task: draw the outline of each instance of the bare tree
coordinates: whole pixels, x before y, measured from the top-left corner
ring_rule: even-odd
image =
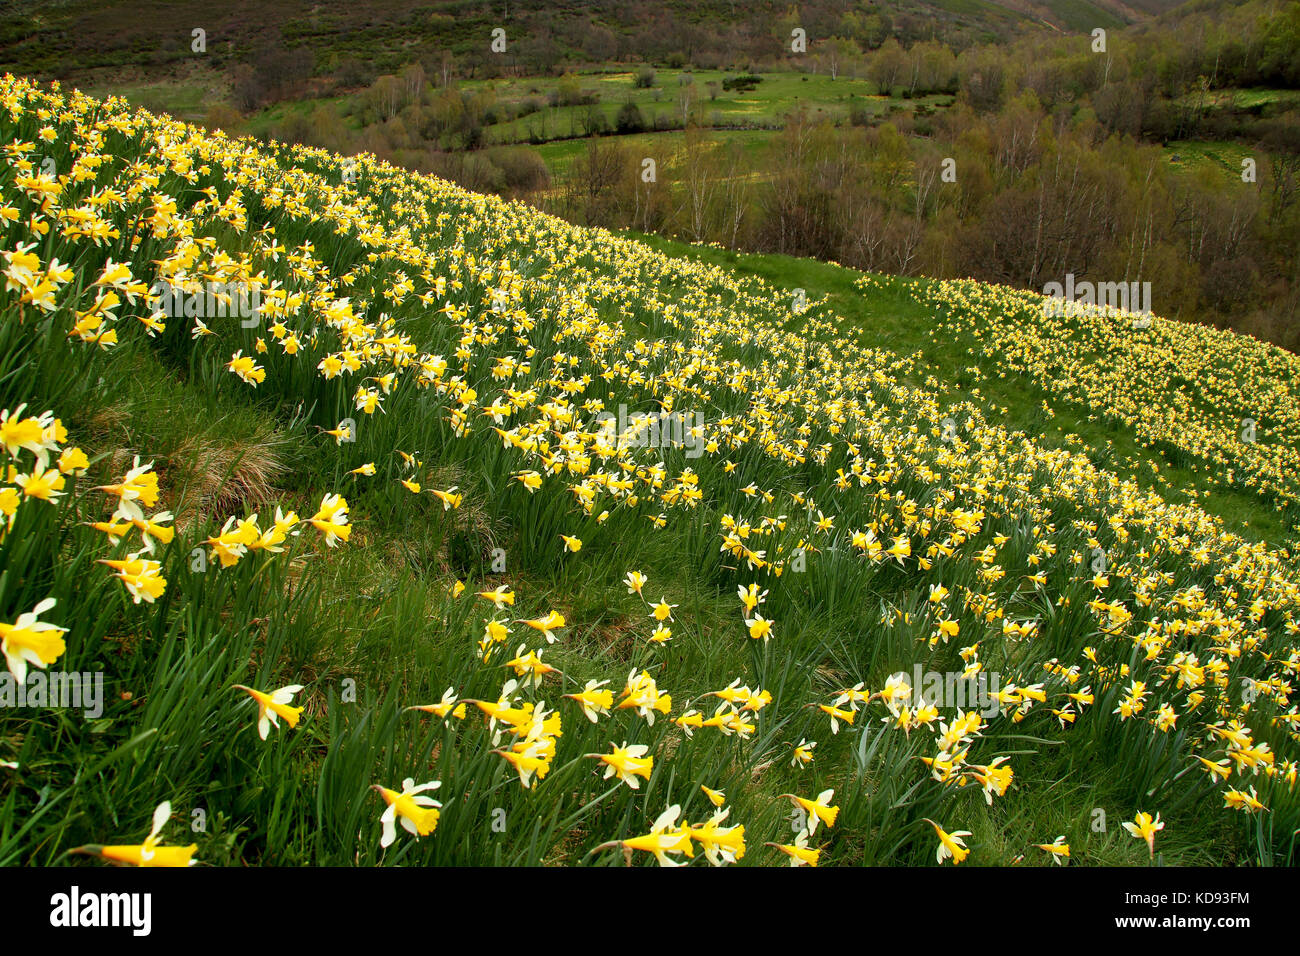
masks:
[[[742,144],[733,140],[726,145],[722,185],[723,195],[724,225],[729,234],[728,248],[736,250],[741,227],[749,211],[751,200],[751,191],[749,177],[749,167]]]
[[[706,239],[713,216],[716,196],[719,190],[721,176],[716,159],[713,145],[698,127],[689,127],[685,132],[684,155],[682,180],[686,196],[686,204],[689,216],[689,231],[694,242],[701,242]]]

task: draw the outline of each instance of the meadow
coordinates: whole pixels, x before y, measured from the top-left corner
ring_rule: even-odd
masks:
[[[1297,583],[1284,534],[1244,537],[1221,516],[1021,428],[999,411],[988,347],[1012,356],[1002,368],[1064,404],[1090,403],[1148,461],[1162,441],[1262,511],[1291,506],[1295,361],[1243,337],[1163,323],[1137,338],[1124,314],[1029,324],[1026,294],[979,284],[893,285],[841,269],[802,300],[785,279],[805,266],[728,265],[587,228],[363,157],[234,137],[8,76],[0,84],[0,253],[0,443],[8,466],[0,492],[0,640],[13,681],[59,672],[102,676],[102,713],[55,707],[0,708],[0,862],[5,864],[274,865],[873,865],[1283,865],[1296,863]],[[931,349],[910,349],[911,322],[881,336],[864,319],[893,302],[901,314],[924,316]],[[1245,403],[1264,400],[1257,444],[1223,440]],[[1210,382],[1204,393],[1159,386],[1161,369]],[[959,347],[977,371],[945,381],[941,375]],[[1198,365],[1168,365],[1191,342]],[[1145,431],[1174,415],[1191,427]]]

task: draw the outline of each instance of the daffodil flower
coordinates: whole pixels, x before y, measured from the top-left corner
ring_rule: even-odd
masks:
[[[232,686],[249,694],[258,703],[258,732],[261,739],[266,740],[271,726],[279,727],[279,718],[283,717],[290,728],[295,728],[304,708],[289,706],[294,696],[303,689],[303,685],[294,684],[288,685],[271,692],[258,691],[244,685],[237,684]]]
[[[1137,812],[1134,822],[1125,821],[1122,825],[1133,837],[1145,840],[1148,847],[1150,856],[1154,858],[1154,841],[1156,833],[1163,829],[1165,825],[1160,819],[1159,812],[1153,818],[1148,812]]]
[[[768,593],[766,590],[760,592],[757,584],[752,583],[747,586],[738,586],[738,595],[745,609],[745,613],[752,613],[758,606],[764,602]]]
[[[208,537],[203,543],[210,547],[212,560],[219,561],[222,567],[232,567],[247,553],[249,546],[259,538],[261,533],[256,524],[255,518],[240,520],[236,527],[237,516],[232,516],[227,519],[218,535]]]
[[[243,355],[242,350],[233,353],[231,361],[225,366],[246,383],[254,387],[265,380],[266,374],[262,367],[256,365],[252,357]]]
[[[737,862],[745,854],[744,825],[738,825],[727,827],[722,825],[729,815],[730,808],[719,809],[707,822],[690,828],[689,833],[691,839],[700,843],[708,862],[715,867]]]
[[[565,695],[568,699],[576,701],[581,707],[584,714],[591,723],[597,723],[599,716],[608,716],[613,703],[613,692],[605,687],[609,682],[608,680],[599,681],[592,679],[587,681],[584,689],[581,693]]]
[[[604,779],[608,779],[616,774],[620,780],[632,789],[638,789],[640,785],[639,777],[649,780],[653,767],[654,758],[645,756],[649,749],[647,745],[641,744],[629,746],[625,743],[621,746],[611,746],[612,750],[611,754],[587,754],[586,757],[600,760],[606,764]]]
[[[831,730],[833,735],[838,734],[839,729],[839,725],[841,721],[853,726],[856,716],[856,711],[852,709],[844,709],[830,705],[818,704],[817,707],[831,717]]]
[[[638,571],[628,571],[623,583],[628,587],[628,594],[634,593],[642,597],[642,589],[648,580],[647,576]]]
[[[819,822],[824,822],[828,828],[834,827],[839,811],[838,806],[831,806],[831,801],[834,796],[834,789],[829,789],[820,793],[816,800],[811,800],[792,794],[780,794],[781,797],[789,799],[805,813],[807,818],[807,831],[810,836],[814,834]]]
[[[533,652],[528,650],[525,644],[521,644],[518,648],[514,659],[506,662],[506,666],[513,668],[517,677],[524,678],[524,686],[531,685],[535,687],[539,685],[543,676],[550,673],[560,673],[557,669],[540,660],[542,651]]]
[[[352,529],[348,521],[348,504],[346,499],[337,494],[328,494],[323,497],[319,510],[309,521],[316,529],[325,535],[325,542],[328,547],[335,547],[338,541],[347,542]]]
[[[694,709],[689,709],[673,721],[674,724],[683,730],[687,738],[693,737],[694,730],[703,727],[704,723],[703,715],[699,711]]]
[[[174,539],[175,529],[164,524],[175,519],[170,511],[162,511],[149,518],[140,520],[134,520],[131,524],[140,531],[145,553],[154,554],[156,546],[155,541],[167,544]]]
[[[530,494],[536,491],[542,484],[542,478],[540,474],[535,471],[517,473],[514,477],[523,484]]]
[[[46,437],[47,429],[54,420],[52,412],[48,411],[40,416],[21,417],[27,406],[24,404],[17,407],[12,413],[7,409],[0,411],[0,441],[11,458],[17,458],[20,449],[25,449],[35,454],[39,466],[43,468],[48,464],[48,454],[55,449],[55,444]]]
[[[281,546],[288,536],[296,536],[300,533],[298,527],[300,520],[296,513],[290,511],[287,515],[277,506],[274,521],[270,528],[262,532],[248,544],[249,549],[256,550],[264,550],[270,553],[282,553],[285,549]]]
[[[689,828],[685,823],[679,828],[673,829],[681,810],[680,805],[673,805],[666,809],[653,823],[648,835],[602,844],[597,850],[618,846],[622,847],[629,859],[633,851],[652,852],[661,866],[674,867],[683,864],[670,858],[669,854],[686,854],[689,858],[694,856]]]
[[[351,426],[345,422],[340,422],[336,428],[332,429],[320,429],[326,434],[334,438],[337,446],[344,442],[350,440],[354,437],[352,433]],[[373,468],[373,464],[369,467]]]
[[[1064,835],[1058,835],[1052,843],[1048,844],[1035,844],[1034,846],[1050,854],[1053,865],[1063,865],[1064,860],[1070,858],[1070,847],[1065,841]]]
[[[516,621],[542,633],[549,643],[555,643],[556,639],[554,631],[565,626],[565,618],[556,611],[552,610],[542,617],[537,619]]]
[[[159,493],[158,476],[152,471],[153,461],[141,466],[137,455],[132,467],[118,484],[102,486],[95,489],[119,497],[119,506],[112,517],[113,521],[125,521],[144,520],[144,515],[139,504],[151,508],[156,506]]]
[[[452,687],[448,687],[438,703],[429,705],[416,705],[405,708],[407,710],[415,710],[433,714],[445,720],[449,715],[458,719],[464,719],[466,712],[466,702],[457,702],[457,698]]]
[[[503,609],[505,605],[513,606],[515,602],[515,595],[506,585],[502,585],[490,591],[477,592],[477,596],[493,603],[498,611]]]
[[[441,781],[432,781],[416,786],[412,777],[403,780],[401,793],[373,784],[372,789],[380,793],[387,806],[381,817],[382,829],[380,844],[382,848],[388,848],[396,839],[396,824],[399,819],[402,827],[417,838],[433,833],[439,821],[441,804],[433,798],[421,795],[427,791],[439,789]]]
[[[38,467],[30,473],[15,474],[13,480],[27,498],[33,498],[52,503],[62,495],[66,482],[65,476],[56,468],[44,469]]]
[[[1212,782],[1216,782],[1221,779],[1226,781],[1231,774],[1232,770],[1228,760],[1224,759],[1217,762],[1213,762],[1203,757],[1197,756],[1197,760],[1205,767],[1210,776]]]
[[[817,867],[821,850],[808,847],[808,833],[801,831],[797,836],[794,844],[784,845],[770,842],[764,845],[777,849],[789,858],[789,865],[793,867],[806,866]]]
[[[678,607],[678,605],[669,605],[664,598],[661,597],[661,601],[652,607],[652,616],[657,622],[673,621],[672,610]]]
[[[22,685],[26,681],[28,664],[43,669],[56,661],[67,649],[63,634],[67,633],[67,629],[46,621],[40,621],[39,617],[57,605],[55,598],[46,598],[36,604],[31,611],[21,614],[12,624],[0,622],[0,648],[3,652],[8,669],[17,684]]]
[[[966,847],[962,838],[971,835],[970,831],[956,831],[948,833],[933,821],[926,818],[922,818],[934,828],[940,842],[936,852],[936,860],[940,865],[947,859],[953,859],[954,866],[964,861],[971,851]]]
[[[1248,813],[1258,812],[1267,809],[1257,797],[1254,785],[1246,791],[1230,788],[1224,792],[1225,807],[1231,808]]]
[[[814,756],[813,752],[817,745],[815,741],[809,741],[805,738],[801,738],[799,743],[794,750],[790,766],[802,769],[814,760]]]
[[[431,493],[441,501],[444,507],[444,511],[459,508],[463,500],[463,495],[458,493],[455,485],[445,491],[435,489],[431,489]]]
[[[519,775],[521,785],[526,789],[531,789],[535,780],[542,780],[549,770],[553,754],[553,742],[541,738],[515,745],[509,750],[493,750],[511,764]]]
[[[753,618],[746,618],[745,623],[749,630],[749,634],[751,638],[756,640],[760,639],[766,642],[771,636],[772,624],[773,622],[764,618],[759,614],[755,614]]]
[[[987,804],[992,805],[994,795],[1004,796],[1012,781],[1013,775],[1012,768],[998,766],[1010,758],[1006,756],[1000,756],[988,765],[973,765],[970,773],[980,784]]]
[[[660,693],[653,678],[643,670],[638,676],[634,669],[630,673],[618,709],[636,709],[649,725],[653,725],[656,710],[666,715],[671,711],[671,695]]]
[[[197,861],[193,857],[197,850],[197,844],[181,847],[161,847],[161,830],[171,816],[172,811],[170,801],[163,801],[154,811],[151,831],[142,845],[113,845],[109,846],[93,844],[75,848],[68,853],[96,856],[118,865],[133,865],[141,867],[187,867],[196,865]]]
[[[142,552],[137,552],[124,559],[116,560],[100,559],[96,562],[112,567],[117,573],[112,576],[120,579],[131,595],[135,604],[139,604],[142,600],[151,604],[165,592],[167,582],[161,573],[161,562],[153,560],[144,559],[139,556]]]

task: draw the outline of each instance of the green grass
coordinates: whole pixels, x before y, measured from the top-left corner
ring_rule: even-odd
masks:
[[[1240,182],[1243,169],[1242,160],[1248,158],[1255,159],[1258,167],[1266,164],[1266,156],[1262,151],[1237,142],[1219,141],[1180,140],[1168,142],[1165,148],[1166,159],[1170,163],[1192,171],[1209,170]]]
[[[1047,6],[1067,29],[1087,34],[1097,28],[1112,30],[1121,30],[1126,23],[1112,12],[1086,0],[1048,0]]]
[[[134,84],[91,85],[85,88],[85,92],[96,97],[119,96],[130,101],[134,106],[154,112],[166,113],[187,122],[201,122],[205,119],[212,104],[225,95],[223,90],[219,92],[201,82],[164,80]]]
[[[656,158],[658,162],[666,165],[684,149],[685,135],[682,131],[664,131],[666,132],[634,134],[618,137],[614,140],[619,146],[630,150],[636,155]],[[554,141],[535,147],[554,176],[562,176],[569,171],[575,159],[585,154],[588,147],[588,139]],[[709,133],[709,140],[717,144],[740,143],[751,157],[760,153],[770,142],[775,132],[758,130],[748,131],[722,130]]]
[[[1293,108],[1300,102],[1300,89],[1256,88],[1232,88],[1213,90],[1206,94],[1196,91],[1185,94],[1174,101],[1180,106],[1201,105],[1209,111],[1231,111],[1254,110],[1264,107],[1275,106],[1282,109]]]

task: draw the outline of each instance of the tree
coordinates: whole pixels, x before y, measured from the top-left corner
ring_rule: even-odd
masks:
[[[708,236],[715,213],[715,202],[720,186],[720,171],[713,146],[703,131],[696,127],[690,127],[685,131],[684,144],[684,157],[682,165],[682,181],[686,196],[686,206],[689,218],[688,231],[694,242],[704,242]]]
[[[737,247],[740,231],[748,215],[752,200],[749,175],[750,169],[744,148],[741,143],[733,139],[727,142],[724,152],[722,180],[722,203],[723,225],[728,237],[728,247],[734,251]]]
[[[616,116],[615,125],[616,131],[620,134],[638,133],[645,129],[645,120],[639,108],[630,98],[620,108]]]
[[[981,49],[974,52],[968,51],[958,58],[959,85],[969,105],[978,112],[996,111],[1002,102],[1005,79],[1005,69],[1002,52]]]
[[[593,103],[586,107],[582,115],[582,125],[585,136],[589,137],[603,134],[609,131],[609,123],[604,111],[599,105]]]
[[[618,198],[614,193],[623,177],[626,157],[622,149],[610,138],[594,137],[587,140],[587,148],[572,164],[568,178],[564,182],[564,202],[571,216],[587,226],[612,226]]]
[[[616,36],[609,28],[601,24],[591,23],[588,28],[583,39],[583,50],[587,57],[596,62],[603,63],[614,59],[618,52],[618,44]]]
[[[871,56],[867,70],[868,78],[877,84],[879,92],[883,95],[891,95],[895,86],[908,68],[908,59],[897,40],[891,37]]]
[[[449,51],[444,50],[441,54],[438,65],[438,74],[440,78],[442,88],[448,88],[455,73],[455,60]]]
[[[683,126],[689,125],[695,121],[698,110],[698,94],[693,78],[683,75],[682,79],[684,82],[679,83],[677,98],[677,108],[682,120]]]
[[[836,80],[840,72],[851,64],[858,53],[858,48],[851,40],[838,36],[833,36],[821,42],[817,48],[820,59],[825,66],[832,80]]]

